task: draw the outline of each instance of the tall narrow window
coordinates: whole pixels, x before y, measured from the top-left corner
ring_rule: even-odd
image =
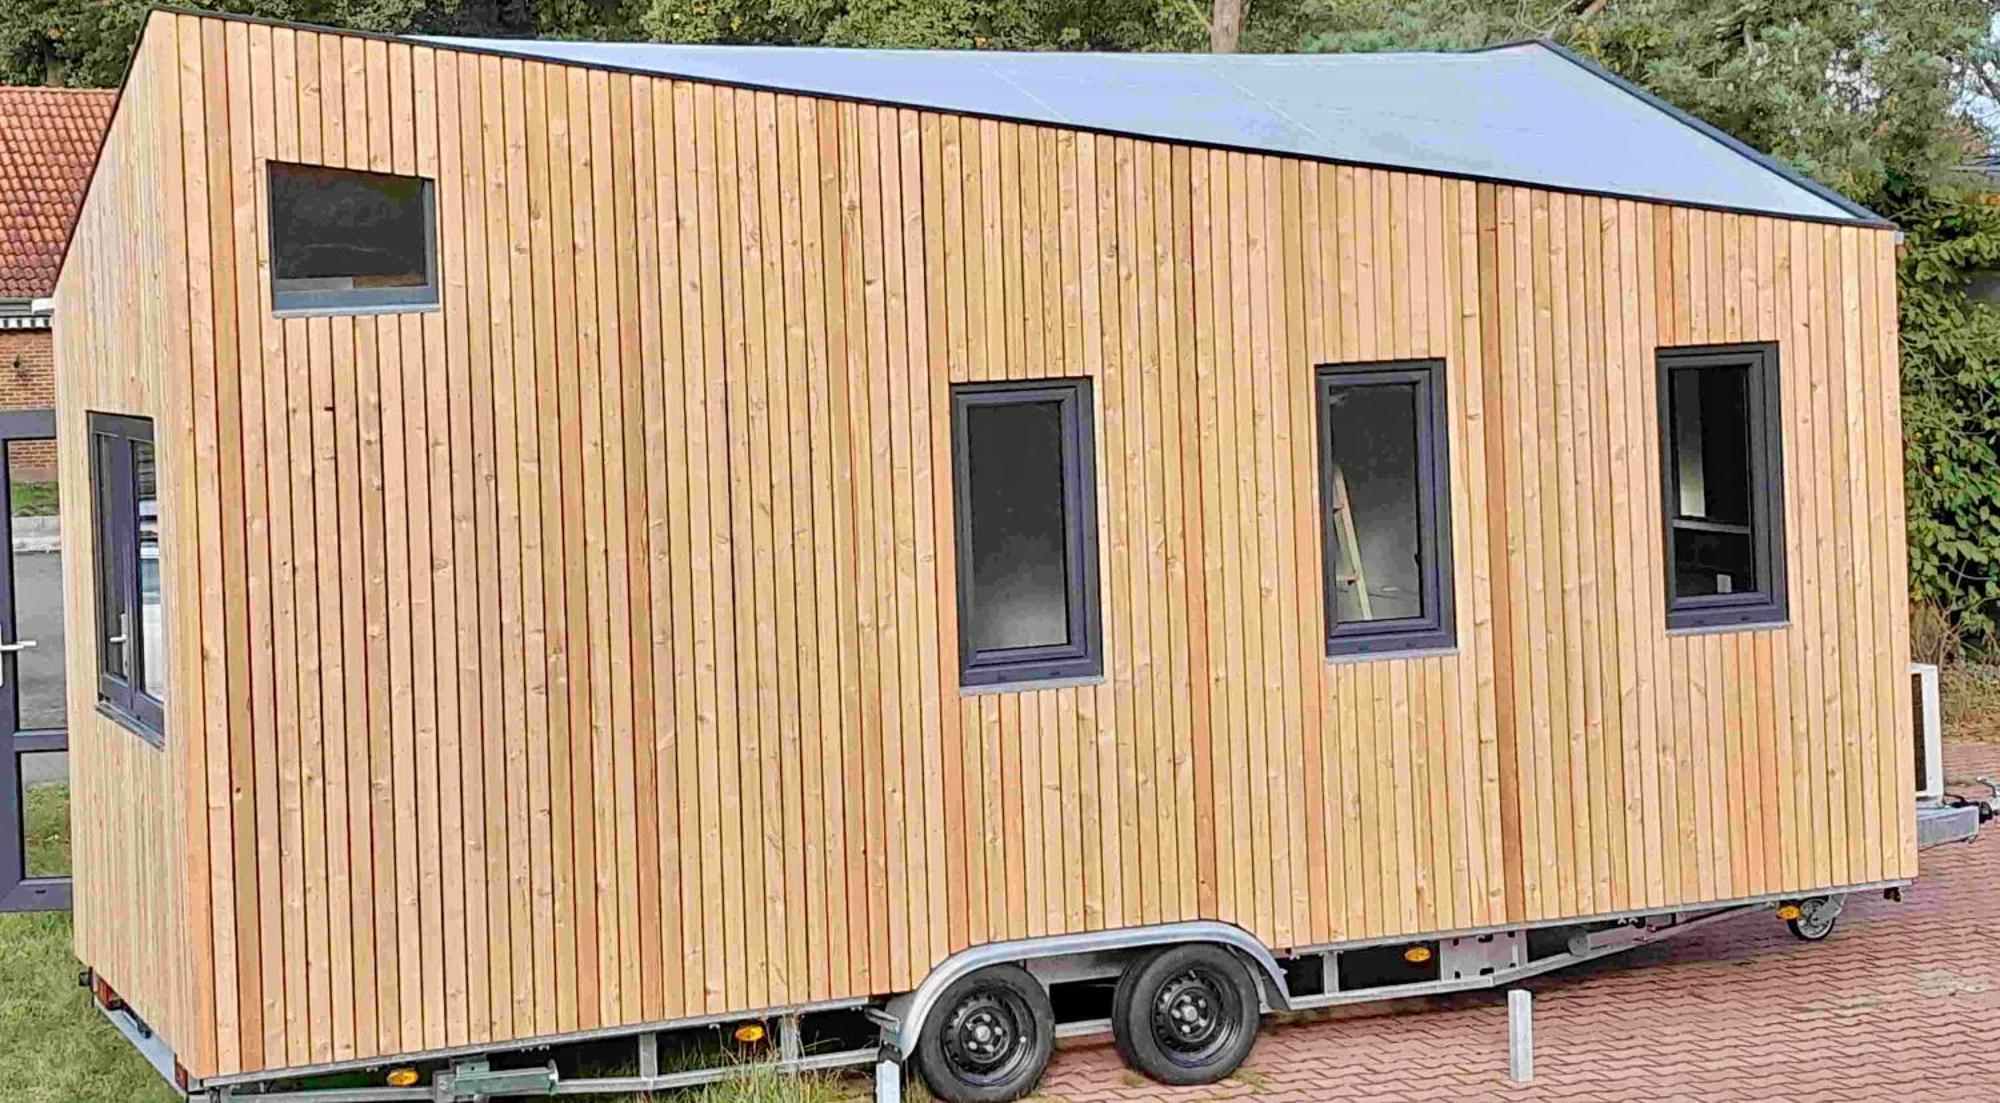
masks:
[[[1665,349],[1659,353],[1659,388],[1669,628],[1695,628],[1783,622],[1787,615],[1783,554],[1778,358],[1775,344]]]
[[[272,304],[274,311],[343,312],[377,312],[425,308],[438,304],[432,183],[424,178],[274,162],[269,165]]]
[[[162,742],[168,666],[162,587],[158,477],[151,422],[145,419],[94,413],[89,416],[93,521],[99,702],[103,709],[154,742]]]
[[[1091,389],[1088,379],[963,385],[953,387],[953,427],[961,681],[966,686],[1093,676],[1102,673],[1101,617],[1098,574]]]
[[[1326,366],[1317,375],[1328,655],[1332,656],[1450,647],[1456,642],[1451,584],[1443,361],[1424,360]]]

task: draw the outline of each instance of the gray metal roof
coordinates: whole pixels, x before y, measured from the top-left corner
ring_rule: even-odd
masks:
[[[442,44],[642,72],[1202,144],[1821,220],[1878,222],[1880,218],[1551,44],[1533,42],[1468,53],[1257,55],[1110,54],[848,49],[441,38]]]

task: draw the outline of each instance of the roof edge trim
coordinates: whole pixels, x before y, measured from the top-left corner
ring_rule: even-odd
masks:
[[[1900,230],[1894,223],[1782,165],[1727,134],[1547,39],[1525,39],[1484,47],[1476,52],[1539,45],[1632,95],[1849,214],[1849,218],[1796,214],[1670,197],[1552,184],[1469,172],[1428,169],[1357,159],[1281,152],[1241,144],[1207,142],[1079,124],[1060,124],[990,112],[954,111],[851,94],[811,92],[745,81],[681,76],[617,64],[537,58],[545,63],[797,95],[809,95],[830,101],[899,107],[1033,126],[1054,126],[1079,132],[1140,139],[1165,144],[1290,158],[1301,162],[1336,165],[1570,194],[1815,224],[1854,225],[1877,229]],[[534,58],[527,51],[467,43],[462,37],[386,33],[245,14],[192,8],[170,3],[154,3],[148,10],[147,28],[153,15],[164,14],[284,28],[504,58]],[[136,44],[119,87],[121,101],[137,49]],[[108,142],[100,144],[100,160]]]
[[[1900,229],[1894,222],[1760,150],[1550,38],[1530,40],[1589,74],[1607,83],[1754,163],[1850,214],[1859,222],[1882,229]]]

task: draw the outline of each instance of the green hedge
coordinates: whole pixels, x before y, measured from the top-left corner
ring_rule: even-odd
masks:
[[[1894,213],[1907,234],[1900,270],[1905,457],[1912,597],[1943,612],[1947,653],[1954,643],[1975,656],[2000,652],[2000,307],[1975,301],[1966,294],[1968,280],[1979,272],[2000,271],[2000,211],[1990,195],[1939,190]]]

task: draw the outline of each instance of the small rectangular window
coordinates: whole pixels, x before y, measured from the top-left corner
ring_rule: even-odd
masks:
[[[968,686],[1101,675],[1102,656],[1091,386],[1087,379],[1021,383],[959,384],[952,391],[961,683]]]
[[[432,307],[438,303],[433,185],[428,179],[272,161],[269,165],[272,309],[328,313],[381,312]]]
[[[1669,628],[1700,628],[1783,622],[1787,616],[1783,554],[1778,359],[1774,344],[1661,349],[1658,359]]]
[[[1332,656],[1444,648],[1455,644],[1454,606],[1451,586],[1444,373],[1441,359],[1323,366],[1317,376],[1328,655]]]
[[[99,702],[104,709],[154,743],[163,742],[168,657],[163,606],[158,481],[151,422],[145,419],[94,413],[89,416],[93,522]]]

